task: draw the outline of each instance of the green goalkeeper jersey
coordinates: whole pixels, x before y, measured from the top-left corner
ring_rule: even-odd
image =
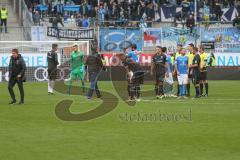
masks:
[[[84,53],[80,51],[75,52],[74,50],[72,53],[71,51],[71,59],[70,63],[71,71],[74,73],[79,73],[83,72],[84,66]]]

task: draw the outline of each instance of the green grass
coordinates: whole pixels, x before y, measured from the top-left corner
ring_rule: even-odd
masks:
[[[76,96],[70,96],[58,93],[54,96],[48,96],[46,83],[25,83],[26,101],[24,106],[8,106],[9,98],[6,82],[0,84],[0,160],[77,160],[125,160],[162,160],[240,160],[240,103],[239,92],[240,88],[239,81],[209,81],[210,97],[202,99],[181,101],[174,99],[170,99],[138,102],[136,106],[132,107],[127,105],[121,100],[119,100],[119,106],[111,112],[99,118],[84,122],[68,122],[58,119],[55,113],[55,105],[63,99],[71,99],[75,101],[70,111],[77,113],[87,111],[95,108],[102,101],[95,99],[89,103],[84,97]],[[125,121],[121,120],[120,116],[126,113],[130,114],[145,113],[162,113],[179,115],[180,114],[188,114],[191,108],[192,114],[192,121],[148,121]],[[105,82],[101,82],[100,87],[117,95],[110,83]],[[16,93],[19,93],[16,86]]]

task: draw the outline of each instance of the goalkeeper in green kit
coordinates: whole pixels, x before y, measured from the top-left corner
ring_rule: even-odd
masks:
[[[78,50],[78,46],[79,45],[75,44],[73,46],[73,51],[71,52],[70,65],[70,81],[68,94],[69,93],[70,95],[71,91],[72,82],[73,80],[77,80],[79,79],[81,81],[82,85],[82,89],[84,96],[85,94],[85,86],[84,82],[85,72],[84,55],[84,53]]]

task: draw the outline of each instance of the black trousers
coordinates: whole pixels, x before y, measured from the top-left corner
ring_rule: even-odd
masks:
[[[5,31],[7,34],[7,19],[1,19],[1,25],[0,30],[2,33],[3,29],[3,25],[5,27]]]
[[[24,94],[23,83],[22,79],[12,78],[9,80],[8,87],[9,93],[13,101],[16,101],[15,95],[13,89],[13,88],[17,82],[19,90],[20,94],[21,101],[24,102]]]

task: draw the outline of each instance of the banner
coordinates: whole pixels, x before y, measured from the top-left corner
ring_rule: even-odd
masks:
[[[47,36],[59,38],[71,39],[80,40],[80,39],[83,40],[89,40],[94,39],[94,29],[80,29],[76,30],[70,29],[62,29],[55,27],[48,27],[47,30]]]
[[[158,45],[160,45],[166,47],[168,47],[167,48],[169,52],[173,52],[176,50],[177,44],[181,44],[184,46],[186,46],[191,43],[195,44],[195,43],[200,37],[199,33],[199,29],[193,30],[192,34],[191,31],[188,29],[184,29],[173,27],[163,27],[161,28],[145,28],[147,29],[143,30],[144,34],[144,46],[147,47],[154,47]]]
[[[215,52],[218,53],[240,53],[240,30],[237,28],[201,28],[201,40],[207,42],[211,41],[215,42]]]
[[[215,45],[214,42],[208,41],[210,42],[203,42],[202,40],[201,45],[202,46],[203,46],[205,50],[205,51],[210,50],[214,50],[215,49]]]
[[[240,66],[240,54],[238,53],[230,53],[232,54],[227,53],[223,53],[219,54],[220,53],[215,53],[216,65],[219,66]]]
[[[110,51],[119,52],[123,51],[124,48],[126,48],[130,47],[131,44],[134,43],[137,45],[137,50],[142,50],[143,43],[142,42],[142,31],[138,29],[101,29],[101,51]]]
[[[47,67],[27,67],[27,72],[25,74],[27,81],[29,81],[34,82],[32,81],[40,82],[47,81],[48,79],[48,71]],[[63,80],[68,81],[70,77],[70,71],[68,67],[64,68],[58,68],[57,71],[57,80]],[[3,81],[9,81],[9,72],[8,67],[0,67],[0,82]]]
[[[236,53],[229,54],[227,53],[223,54],[215,53],[216,65],[217,66],[240,66],[240,54]],[[119,58],[118,59],[118,54],[103,54],[104,57],[106,61],[106,66],[122,66],[122,64]],[[151,65],[151,61],[154,54],[145,54],[145,53],[140,55],[140,64],[143,66],[149,66]]]
[[[161,29],[153,28],[147,28],[143,29],[143,35],[144,43],[144,47],[154,47],[158,45],[161,45],[161,34],[162,30]]]
[[[121,60],[118,57],[119,54],[115,54],[117,53],[113,54],[103,54],[103,56],[106,62],[106,66],[122,66]],[[140,54],[140,64],[143,66],[149,66],[151,65],[151,61],[154,54]]]
[[[160,10],[161,12],[161,21],[164,22],[173,22],[174,20],[174,19],[176,12],[176,7],[173,5],[163,5]]]
[[[34,67],[47,66],[47,53],[27,53],[25,54],[21,54],[25,62],[27,67]],[[9,65],[11,54],[0,54],[0,67],[8,67]],[[58,54],[58,59],[60,59],[60,54]]]
[[[239,43],[240,41],[240,30],[237,28],[201,28],[201,40],[204,41],[214,41],[216,43]]]

